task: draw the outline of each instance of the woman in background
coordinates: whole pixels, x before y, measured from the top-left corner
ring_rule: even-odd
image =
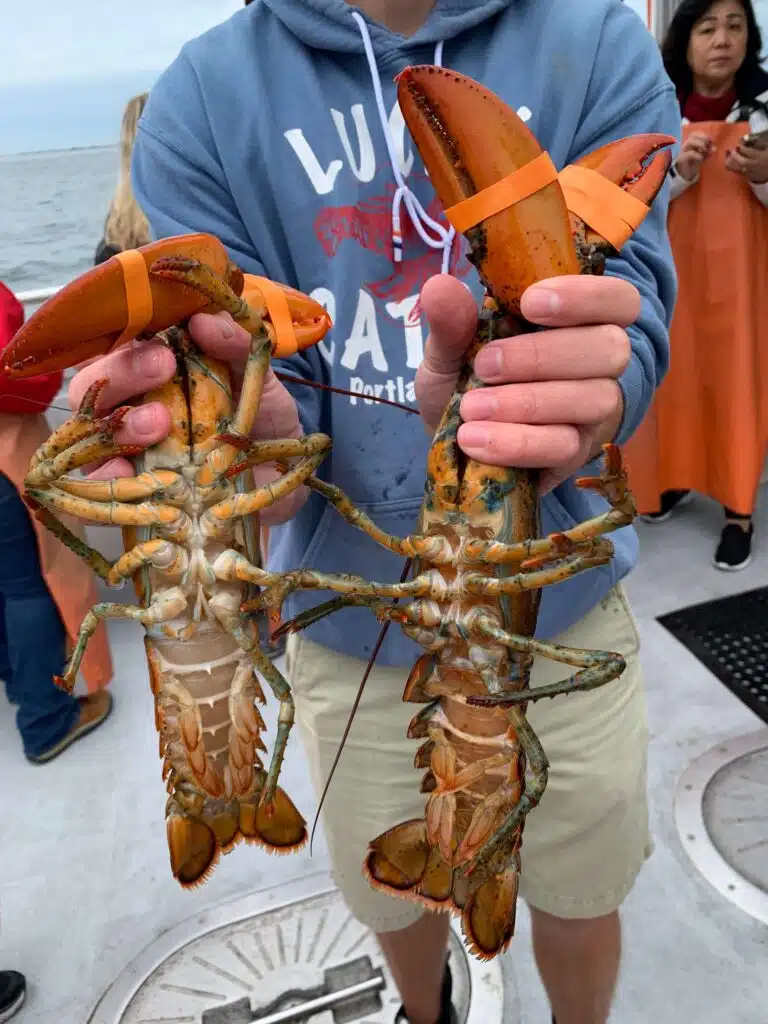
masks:
[[[697,490],[723,505],[726,519],[714,557],[716,568],[733,571],[745,568],[750,562],[753,531],[752,514],[768,445],[768,364],[764,334],[768,328],[768,152],[768,114],[768,74],[759,66],[762,43],[751,0],[684,0],[675,14],[662,47],[664,65],[677,90],[683,118],[683,146],[671,169],[669,231],[679,279],[679,294],[670,333],[671,367],[643,424],[626,447],[631,482],[642,518],[649,522],[663,522]]]
[[[62,674],[67,660],[67,647],[74,642],[79,625],[89,609],[100,600],[90,568],[29,514],[19,492],[34,452],[51,434],[44,414],[61,386],[62,374],[58,373],[16,381],[0,373],[0,678],[4,680],[9,701],[18,705],[17,724],[26,758],[37,765],[50,761],[105,720],[113,704],[107,689],[113,670],[106,633],[101,623],[87,647],[81,669],[90,693],[77,698],[56,687],[53,676]],[[25,318],[23,308],[12,292],[0,282],[0,352],[7,346]],[[67,525],[77,533],[80,528],[68,520]]]
[[[131,158],[138,123],[149,93],[143,93],[128,101],[122,117],[120,141],[121,159],[118,184],[105,221],[104,235],[97,248],[94,259],[96,266],[119,252],[149,244],[150,232],[146,218],[136,202],[131,183]]]

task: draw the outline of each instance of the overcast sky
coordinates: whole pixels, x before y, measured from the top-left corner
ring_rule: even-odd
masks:
[[[184,42],[227,18],[242,6],[242,0],[83,0],[0,0],[2,28],[0,35],[0,153],[109,144],[117,141],[123,105],[133,95],[151,87],[157,76],[175,57]]]
[[[173,59],[183,42],[220,22],[242,6],[240,0],[128,0],[122,3],[106,0],[2,0],[2,33],[0,37],[0,86],[56,81],[146,69],[160,70]]]
[[[2,10],[0,38],[0,153],[116,143],[123,104],[135,93],[151,88],[159,72],[173,60],[184,42],[227,18],[242,6],[241,0],[99,0],[0,0]],[[755,0],[764,33],[768,38],[768,0]],[[624,0],[645,19],[647,0]]]

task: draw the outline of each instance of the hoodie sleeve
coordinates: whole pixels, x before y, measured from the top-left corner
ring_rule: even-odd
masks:
[[[569,163],[612,141],[639,133],[662,133],[681,140],[680,111],[674,89],[664,69],[657,44],[635,13],[620,3],[608,9],[584,106],[585,114],[578,129],[568,159]],[[621,277],[635,285],[641,294],[641,312],[636,322],[628,330],[632,348],[631,362],[619,381],[624,399],[624,417],[615,443],[621,445],[627,442],[642,421],[669,366],[669,328],[676,298],[677,282],[667,228],[670,183],[668,177],[644,222],[624,246],[619,257],[607,261],[606,273]]]
[[[159,79],[151,93],[139,124],[132,157],[132,182],[136,199],[148,220],[153,238],[157,239],[198,232],[209,233],[219,238],[233,261],[246,273],[269,277],[232,197],[211,130],[195,69],[183,51]],[[302,426],[307,434],[320,430],[320,392],[306,385],[287,385],[297,405]],[[287,360],[277,361],[274,367],[300,379],[314,381],[320,376],[320,359],[313,349]],[[297,286],[291,280],[282,283]]]

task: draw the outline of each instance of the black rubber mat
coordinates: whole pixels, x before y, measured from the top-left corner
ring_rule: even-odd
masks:
[[[658,621],[696,657],[739,699],[768,724],[768,588],[762,588],[699,604],[659,617]]]

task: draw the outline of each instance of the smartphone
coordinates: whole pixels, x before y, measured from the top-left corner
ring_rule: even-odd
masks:
[[[743,136],[741,142],[746,147],[762,150],[768,148],[768,129],[758,132],[751,132]]]

